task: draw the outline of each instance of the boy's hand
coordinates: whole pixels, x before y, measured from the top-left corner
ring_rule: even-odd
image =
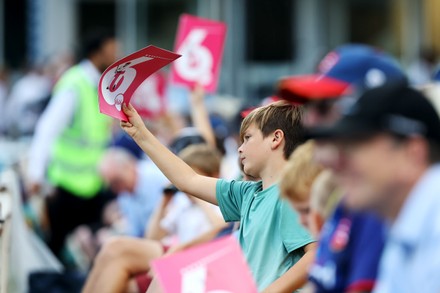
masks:
[[[134,139],[136,140],[136,139],[140,134],[140,129],[145,128],[145,124],[140,116],[131,104],[128,104],[128,106],[124,103],[122,107],[123,111],[126,115],[128,119],[128,121],[121,121],[120,124],[121,128]]]

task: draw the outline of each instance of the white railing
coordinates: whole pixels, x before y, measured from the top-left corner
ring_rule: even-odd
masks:
[[[8,215],[3,225],[3,230],[0,236],[1,247],[0,288],[0,293],[12,292],[23,293],[28,292],[28,277],[31,272],[46,270],[61,272],[63,268],[59,261],[58,261],[43,242],[26,223],[23,211],[22,195],[20,187],[20,178],[17,171],[10,167],[0,172],[0,186],[4,187],[1,195],[5,194],[1,201],[2,205],[2,215],[4,210],[3,205],[5,205]]]

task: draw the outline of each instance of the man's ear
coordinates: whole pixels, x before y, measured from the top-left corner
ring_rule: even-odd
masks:
[[[275,130],[272,136],[272,145],[273,149],[277,148],[282,142],[284,139],[284,132],[280,129],[276,129],[278,130]]]

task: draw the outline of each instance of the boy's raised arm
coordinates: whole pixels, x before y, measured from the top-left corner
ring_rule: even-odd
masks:
[[[146,127],[140,116],[131,104],[127,105],[123,104],[123,111],[127,116],[129,121],[121,121],[120,125],[126,133],[130,135],[141,148],[159,168],[163,173],[178,189],[182,191],[214,204],[217,204],[216,195],[216,183],[218,179],[199,175],[189,166],[174,154],[157,139]]]

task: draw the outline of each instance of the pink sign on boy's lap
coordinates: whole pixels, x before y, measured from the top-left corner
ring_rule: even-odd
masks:
[[[152,267],[155,272],[164,293],[254,293],[258,292],[250,271],[248,267],[239,245],[234,237],[229,236],[218,240],[186,250],[186,251],[163,257],[152,262]]]
[[[126,116],[121,110],[123,102],[128,104],[136,89],[142,84],[145,79],[158,70],[181,56],[179,54],[150,45],[117,61],[106,69],[100,78],[98,86],[99,106],[100,112],[121,120],[127,120]]]
[[[201,84],[208,93],[216,92],[227,27],[225,23],[184,14],[180,18],[177,36],[175,46],[175,51],[183,56],[173,65],[172,76],[172,82],[191,88],[197,83]]]

